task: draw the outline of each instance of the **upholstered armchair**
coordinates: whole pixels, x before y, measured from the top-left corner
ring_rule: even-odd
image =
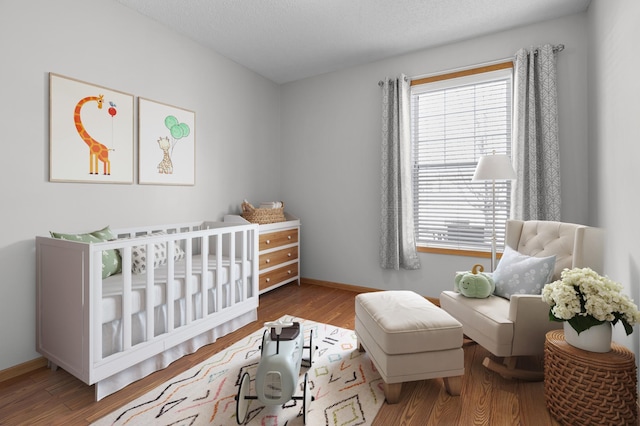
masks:
[[[508,298],[492,295],[487,298],[468,298],[455,291],[443,291],[440,296],[441,307],[462,324],[464,334],[498,358],[503,358],[502,363],[496,361],[490,357],[485,358],[483,365],[507,378],[517,378],[527,380],[542,380],[543,376],[542,371],[525,370],[517,368],[517,360],[519,356],[541,356],[544,351],[545,334],[550,330],[561,327],[561,323],[549,321],[549,307],[541,298],[540,294],[520,294],[516,291]],[[508,220],[506,226],[506,245],[517,252],[523,258],[528,257],[543,258],[555,255],[555,265],[550,273],[549,282],[559,279],[561,271],[566,268],[581,267],[589,267],[602,274],[603,248],[603,234],[601,229],[574,224],[548,221],[526,221]],[[501,267],[506,265],[497,265],[496,274]],[[495,291],[499,294],[499,283]],[[501,262],[507,262],[504,256]],[[529,259],[535,262],[539,259]]]

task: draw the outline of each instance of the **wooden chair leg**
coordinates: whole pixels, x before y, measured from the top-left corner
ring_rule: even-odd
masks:
[[[517,363],[517,357],[513,356],[511,357],[507,357],[503,358],[503,363],[507,368],[508,370],[512,370],[516,369]]]
[[[462,386],[462,380],[463,376],[454,376],[452,377],[446,377],[443,379],[445,388],[449,395],[454,396],[459,396],[461,392]]]
[[[402,385],[402,383],[398,383],[388,384],[383,382],[383,387],[385,398],[388,404],[395,404],[399,402]]]

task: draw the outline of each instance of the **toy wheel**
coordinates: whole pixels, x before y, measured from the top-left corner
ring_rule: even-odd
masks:
[[[313,332],[314,331],[310,330],[309,347],[309,367],[313,366],[312,365],[314,352],[313,339]]]
[[[236,410],[236,419],[238,424],[241,425],[245,422],[250,402],[251,401],[245,398],[248,395],[250,386],[250,376],[246,371],[242,376],[240,383],[237,397]]]
[[[268,331],[269,330],[265,330],[263,334],[261,348],[261,358],[263,354],[265,349],[266,343],[266,339]]]
[[[311,393],[309,388],[308,379],[308,373],[305,373],[304,377],[303,396],[303,423],[306,424],[308,419],[308,413],[312,399]]]

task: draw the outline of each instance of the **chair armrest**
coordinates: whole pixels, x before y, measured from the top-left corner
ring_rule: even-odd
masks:
[[[515,322],[522,319],[530,321],[534,318],[540,318],[540,314],[543,314],[544,319],[548,320],[549,305],[542,301],[541,295],[519,294],[515,294],[510,297],[509,320]]]
[[[549,305],[543,301],[540,295],[532,295],[516,294],[511,296],[509,310],[509,318],[514,325],[512,356],[525,355],[542,355],[544,351],[544,346],[545,336],[548,331],[562,327],[561,323],[548,320]]]

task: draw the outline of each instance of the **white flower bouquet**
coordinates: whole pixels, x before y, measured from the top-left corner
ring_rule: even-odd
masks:
[[[572,269],[564,269],[561,274],[561,279],[545,285],[542,292],[542,299],[550,305],[549,318],[553,321],[568,321],[578,334],[594,326],[605,322],[610,322],[614,325],[621,320],[627,335],[633,332],[632,326],[640,321],[640,313],[637,307],[630,298],[621,293],[622,285],[598,274],[589,268],[574,268]]]

